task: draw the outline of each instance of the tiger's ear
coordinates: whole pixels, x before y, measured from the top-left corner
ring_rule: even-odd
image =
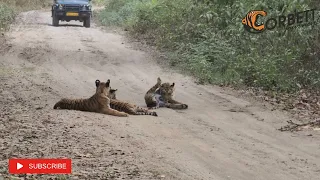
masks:
[[[99,86],[100,82],[100,80],[96,80],[95,83],[97,88]]]
[[[175,83],[172,83],[171,87],[174,87]]]
[[[110,79],[108,79],[106,83],[106,87],[110,87]]]

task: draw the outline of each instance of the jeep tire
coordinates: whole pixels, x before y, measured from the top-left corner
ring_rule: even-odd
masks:
[[[52,25],[55,26],[59,26],[59,20],[54,14],[52,17]]]
[[[90,17],[86,19],[84,19],[83,24],[84,27],[89,28],[90,28],[90,22],[91,18]]]

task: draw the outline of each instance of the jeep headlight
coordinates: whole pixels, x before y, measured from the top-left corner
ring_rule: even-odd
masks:
[[[90,10],[91,8],[91,6],[89,5],[83,5],[82,8],[83,11]]]
[[[63,7],[60,3],[58,7],[60,11],[61,9],[62,11]]]

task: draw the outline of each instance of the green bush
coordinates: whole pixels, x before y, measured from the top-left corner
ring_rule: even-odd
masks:
[[[117,25],[125,27],[133,34],[143,34],[149,41],[169,53],[171,65],[187,71],[198,78],[202,82],[251,86],[263,88],[267,90],[286,91],[286,92],[295,91],[302,87],[315,88],[320,88],[320,67],[319,30],[319,25],[306,26],[287,30],[278,28],[272,31],[267,31],[260,34],[250,34],[244,30],[241,20],[250,10],[262,9],[275,16],[315,8],[310,4],[315,4],[314,0],[266,0],[260,1],[254,0],[137,0],[109,0],[103,12],[99,15],[101,22],[105,25]]]
[[[13,9],[6,5],[7,4],[0,3],[0,26],[1,30],[4,30],[14,19],[15,14],[14,13]]]
[[[92,2],[96,5],[100,5],[98,6],[103,5],[104,5],[106,0],[94,0]]]
[[[0,0],[0,27],[1,31],[4,30],[11,24],[14,19],[16,14],[21,11],[30,10],[46,7],[52,3],[52,1],[50,0]]]

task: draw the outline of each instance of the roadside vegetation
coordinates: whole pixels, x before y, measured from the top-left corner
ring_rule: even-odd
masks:
[[[0,0],[0,27],[2,31],[4,30],[11,24],[15,17],[17,13],[23,11],[28,10],[32,10],[46,7],[53,1],[47,0]]]
[[[92,3],[98,6],[102,6],[105,5],[106,0],[93,0]]]
[[[191,72],[202,82],[242,85],[265,88],[263,89],[290,92],[295,91],[303,87],[320,88],[320,62],[318,58],[319,52],[319,26],[314,27],[306,26],[288,30],[278,28],[258,35],[246,33],[240,20],[247,14],[249,10],[262,9],[274,15],[288,14],[297,11],[312,9],[311,1],[287,0],[266,0],[262,1],[254,0],[156,0],[108,0],[105,10],[100,15],[100,20],[105,26],[116,25],[123,26],[131,32],[137,34],[143,34],[149,41],[170,54],[171,65],[180,67]]]
[[[320,78],[320,41],[319,37],[320,33],[319,23],[315,25],[303,26],[291,29],[278,28],[258,34],[251,34],[244,30],[241,20],[250,10],[264,9],[271,16],[287,15],[296,11],[302,11],[317,8],[318,4],[316,0],[202,0],[105,0],[106,5],[104,10],[99,13],[99,21],[106,26],[119,26],[128,30],[131,35],[142,37],[151,45],[155,45],[160,50],[166,53],[170,65],[190,74],[197,78],[200,83],[208,83],[222,85],[230,85],[234,87],[249,87],[255,91],[270,93],[272,98],[285,94],[291,94],[298,98],[301,103],[301,94],[315,104],[314,98],[319,98]],[[320,104],[313,106],[315,111],[320,108]],[[315,17],[316,21],[319,15],[316,11]],[[296,104],[292,103],[290,109]],[[282,101],[276,98],[276,102]]]

